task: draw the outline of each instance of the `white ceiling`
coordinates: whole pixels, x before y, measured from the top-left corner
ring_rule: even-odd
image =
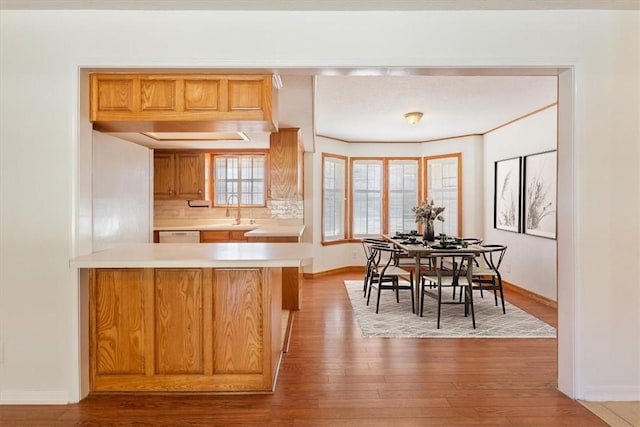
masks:
[[[557,78],[552,76],[363,76],[321,76],[317,78],[315,127],[318,135],[346,141],[407,142],[426,141],[472,134],[481,134],[557,102]],[[411,110],[424,113],[422,120],[414,125],[407,124],[403,115]]]

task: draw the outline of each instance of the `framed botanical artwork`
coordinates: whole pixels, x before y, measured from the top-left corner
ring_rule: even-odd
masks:
[[[514,158],[501,160],[495,162],[494,177],[494,228],[519,233],[521,230],[520,212],[521,202],[521,171],[522,157],[516,157]]]
[[[523,205],[524,217],[524,233],[554,239],[556,238],[556,207],[557,163],[557,153],[555,150],[524,156],[524,201]]]

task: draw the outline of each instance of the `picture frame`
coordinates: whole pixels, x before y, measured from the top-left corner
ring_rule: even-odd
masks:
[[[523,167],[523,227],[525,234],[554,239],[556,238],[557,182],[557,150],[552,150],[524,156]]]
[[[521,233],[521,208],[522,204],[521,191],[522,169],[522,157],[516,157],[497,161],[494,164],[494,228],[496,229],[518,233]]]

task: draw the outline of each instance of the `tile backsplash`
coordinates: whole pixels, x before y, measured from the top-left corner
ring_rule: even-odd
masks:
[[[213,220],[222,220],[236,218],[238,207],[236,206],[208,208],[206,207],[189,207],[186,200],[154,200],[154,225],[166,224],[176,221],[181,223],[192,222],[195,224],[204,223]],[[303,200],[267,200],[267,207],[255,208],[241,208],[240,215],[243,220],[288,220],[285,222],[302,223],[304,217]]]

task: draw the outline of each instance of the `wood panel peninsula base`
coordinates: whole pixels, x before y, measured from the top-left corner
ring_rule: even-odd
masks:
[[[215,268],[162,268],[158,269],[92,269],[90,276],[90,377],[93,391],[199,391],[220,392],[273,391],[282,348],[281,335],[281,268]]]
[[[274,391],[283,348],[282,337],[282,270],[304,259],[311,249],[305,244],[226,243],[222,244],[148,245],[147,251],[155,261],[132,260],[125,262],[113,262],[102,252],[72,260],[72,266],[89,269],[89,380],[91,392],[167,392],[268,393]],[[261,259],[271,252],[273,259],[224,260],[244,252]],[[168,251],[180,251],[191,260],[165,260]],[[186,266],[161,265],[182,263]]]

